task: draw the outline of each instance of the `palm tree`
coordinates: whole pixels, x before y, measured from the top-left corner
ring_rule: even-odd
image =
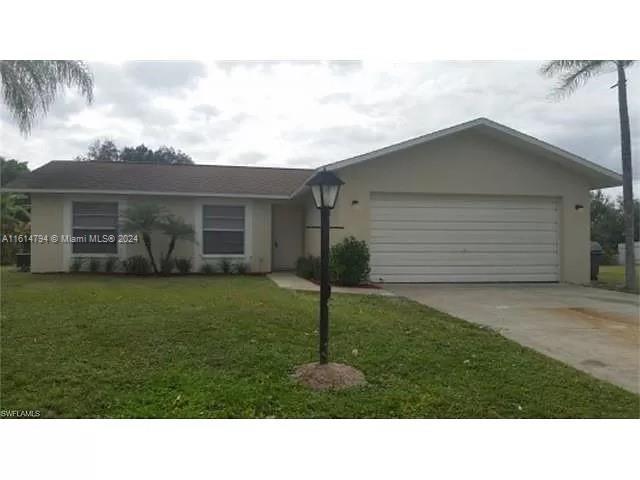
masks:
[[[20,194],[0,194],[0,234],[14,234],[16,235],[28,233],[30,227],[29,223],[30,219],[28,204],[28,196]],[[9,264],[15,262],[15,256],[18,250],[24,248],[26,244],[19,244],[7,242],[3,242],[0,246],[0,265]]]
[[[618,81],[616,85],[618,89],[618,101],[621,137],[621,149],[623,180],[623,205],[625,228],[625,282],[626,288],[633,291],[637,290],[635,270],[634,235],[634,214],[632,176],[632,161],[630,131],[630,124],[627,100],[626,75],[625,69],[634,63],[630,60],[554,60],[544,64],[540,70],[542,74],[551,77],[558,76],[560,81],[554,92],[556,98],[567,97],[591,78],[602,73],[617,71]]]
[[[0,87],[4,103],[15,118],[22,133],[26,135],[30,132],[34,122],[39,116],[46,114],[62,87],[76,87],[90,104],[93,99],[93,77],[86,63],[81,61],[53,61],[43,60],[33,61],[11,60],[1,60],[0,65]]]
[[[148,203],[140,203],[127,208],[123,214],[121,222],[121,228],[123,232],[138,234],[142,237],[151,265],[155,274],[159,273],[152,251],[151,237],[153,230],[160,228],[163,218],[165,218],[165,212],[163,208],[156,204]]]
[[[17,226],[25,224],[30,221],[30,217],[29,212],[25,205],[26,203],[26,196],[18,194],[2,194],[0,197],[0,212],[2,233],[13,232]]]
[[[172,215],[168,215],[160,222],[160,230],[166,235],[170,237],[170,241],[168,251],[162,263],[167,265],[175,248],[175,245],[178,240],[195,241],[195,231],[192,225],[185,222],[182,218]]]

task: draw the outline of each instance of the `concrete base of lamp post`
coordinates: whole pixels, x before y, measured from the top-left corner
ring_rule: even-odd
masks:
[[[293,377],[297,382],[305,386],[314,390],[339,390],[366,385],[364,374],[360,371],[348,365],[330,362],[326,364],[314,363],[305,364],[296,368]]]

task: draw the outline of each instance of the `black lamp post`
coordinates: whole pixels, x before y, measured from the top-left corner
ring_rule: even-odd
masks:
[[[319,352],[320,358],[319,363],[324,364],[328,363],[329,321],[328,316],[328,302],[330,295],[329,272],[329,252],[330,210],[334,208],[340,188],[345,183],[333,173],[324,169],[312,177],[307,183],[311,188],[315,204],[321,214],[321,264],[320,287],[320,310],[319,327],[320,339]]]

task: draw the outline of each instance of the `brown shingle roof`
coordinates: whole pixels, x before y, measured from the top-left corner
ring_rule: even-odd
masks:
[[[44,190],[64,190],[127,191],[165,193],[232,195],[263,196],[289,196],[310,176],[313,170],[304,169],[253,167],[197,165],[160,165],[104,162],[52,161],[26,175],[20,177],[6,185],[5,189]]]

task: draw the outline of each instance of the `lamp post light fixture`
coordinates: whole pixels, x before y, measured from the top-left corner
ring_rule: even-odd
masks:
[[[321,219],[321,260],[320,283],[320,305],[319,328],[320,341],[319,346],[319,364],[328,364],[329,321],[328,314],[328,302],[330,295],[329,272],[329,257],[330,241],[329,237],[330,225],[330,212],[335,206],[340,189],[344,182],[332,172],[324,169],[312,177],[306,184],[311,188],[316,208],[320,209]]]

